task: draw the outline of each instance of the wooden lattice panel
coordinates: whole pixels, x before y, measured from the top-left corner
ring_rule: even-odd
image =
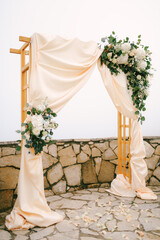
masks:
[[[131,156],[130,152],[131,134],[131,119],[129,119],[124,116],[119,112],[118,113],[118,174],[123,174],[124,176],[129,178],[129,182],[131,183],[131,169],[130,162]],[[128,129],[128,134],[127,132]],[[128,120],[128,124],[127,122]]]
[[[31,68],[31,62],[32,58],[31,51],[31,38],[21,37],[20,35],[19,40],[20,41],[25,42],[21,48],[19,49],[10,49],[10,52],[13,53],[20,54],[21,56],[21,123],[23,123],[25,121],[27,114],[26,104],[28,99],[28,92],[30,76]],[[28,63],[26,63],[26,55],[28,58]]]

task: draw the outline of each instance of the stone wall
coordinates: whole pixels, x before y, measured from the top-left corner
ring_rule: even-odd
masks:
[[[52,190],[55,195],[76,189],[88,188],[87,187],[109,186],[110,182],[115,178],[117,171],[117,156],[118,152],[117,143],[117,139],[113,139],[90,139],[62,140],[56,141],[52,144],[44,148],[43,159],[44,183],[45,190]],[[16,142],[8,142],[4,143],[0,143],[0,211],[12,207],[17,196],[17,187],[20,165],[21,153],[16,151]],[[146,149],[146,161],[148,168],[147,184],[152,185],[160,185],[160,137],[150,137],[144,138],[144,142]]]

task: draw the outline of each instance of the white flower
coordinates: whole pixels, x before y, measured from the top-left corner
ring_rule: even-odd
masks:
[[[143,70],[147,67],[147,63],[143,60],[142,60],[138,62],[137,66],[138,68]]]
[[[117,59],[113,58],[112,62],[115,64],[117,61]]]
[[[143,81],[141,79],[140,84],[143,85]]]
[[[137,75],[137,79],[140,80],[141,80],[141,75]]]
[[[117,58],[117,63],[120,64],[126,64],[128,61],[128,54],[124,54],[126,55],[122,55]]]
[[[112,57],[112,53],[111,52],[107,54],[108,58],[111,58]]]
[[[135,54],[133,50],[129,52],[129,54],[132,58]]]
[[[38,136],[40,133],[40,129],[38,128],[33,128],[32,132],[33,132],[34,135]]]
[[[44,121],[44,128],[47,129],[48,129],[50,124],[48,120],[46,121]]]
[[[45,109],[45,105],[41,104],[39,105],[38,105],[37,109],[43,112]]]
[[[45,138],[47,135],[47,131],[43,131],[42,134]]]
[[[38,128],[38,129],[42,130],[43,126],[43,119],[42,115],[33,115],[31,118],[31,120],[33,127]]]
[[[142,48],[138,48],[137,50],[136,48],[135,57],[139,60],[141,60],[145,58],[146,54],[145,50]]]
[[[130,43],[123,43],[121,46],[122,51],[125,52],[130,52],[128,51],[132,48],[131,47]]]
[[[121,50],[121,44],[117,44],[115,47],[115,49],[118,53],[119,50]]]

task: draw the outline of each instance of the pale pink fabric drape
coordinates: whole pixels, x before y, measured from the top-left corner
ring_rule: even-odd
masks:
[[[137,120],[137,116],[135,114],[136,110],[132,103],[132,101],[127,89],[127,82],[126,75],[122,72],[118,75],[111,75],[110,71],[105,64],[101,65],[99,58],[97,65],[105,86],[116,108],[120,112],[125,116],[132,119],[131,122],[131,144],[130,148],[131,154],[131,177],[132,175],[131,186],[129,183],[121,174],[118,174],[116,178],[112,182],[110,191],[115,194],[131,197],[136,195],[144,199],[156,199],[157,197],[150,189],[145,186],[145,178],[148,172],[146,162],[144,161],[145,153],[145,149],[140,124]]]
[[[63,38],[59,36],[50,36],[38,34],[34,34],[32,42],[33,53],[32,58],[32,66],[31,79],[29,89],[29,94],[30,104],[35,104],[47,96],[48,97],[49,105],[56,113],[79,91],[87,81],[91,74],[102,51],[98,47],[97,43],[93,41],[84,42],[76,38],[68,40]]]
[[[32,38],[32,67],[29,92],[30,105],[36,106],[44,98],[48,97],[48,102],[53,111],[58,112],[86,82],[92,72],[101,53],[96,42],[92,41],[86,42],[81,41],[77,38],[68,40],[58,36],[46,36],[38,34],[34,34]],[[8,229],[26,229],[38,225],[36,226],[46,227],[52,224],[62,221],[63,217],[50,209],[46,201],[44,193],[42,158],[41,155],[35,156],[23,146],[22,150],[21,163],[18,185],[18,196],[12,211],[6,218],[5,224]]]
[[[59,222],[63,220],[63,216],[62,216],[56,212],[51,211],[49,207],[45,198],[44,189],[43,171],[42,160],[42,155],[34,155],[32,151],[28,149],[23,146],[22,150],[21,163],[18,184],[18,196],[15,203],[14,207],[11,213],[6,218],[5,224],[8,229],[26,229],[31,228],[37,225],[42,227],[46,227],[52,224]]]

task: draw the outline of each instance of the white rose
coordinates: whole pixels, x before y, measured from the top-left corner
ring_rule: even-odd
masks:
[[[109,59],[110,58],[112,57],[112,53],[108,53],[107,55]]]
[[[130,51],[129,55],[132,56],[134,56],[136,52],[136,49],[134,48]]]
[[[138,48],[137,50],[136,48],[135,57],[139,60],[141,60],[145,58],[146,54],[145,50],[142,48]]]
[[[141,80],[141,75],[137,75],[137,79],[140,80]]]
[[[134,56],[134,53],[132,51],[128,54],[132,57]]]
[[[39,105],[38,105],[37,109],[43,112],[45,109],[45,105],[41,104]]]
[[[31,118],[31,120],[33,127],[41,129],[43,128],[43,117],[40,115],[33,115]]]
[[[40,133],[40,129],[38,128],[33,128],[32,132],[33,132],[34,135],[38,136]]]
[[[126,64],[128,61],[128,54],[124,54],[126,55],[122,55],[117,58],[117,63],[120,64]]]
[[[47,135],[47,131],[43,131],[42,134],[45,138]]]
[[[121,45],[121,48],[123,52],[130,52],[128,51],[132,48],[131,47],[130,43],[125,43]]]
[[[138,68],[143,70],[147,67],[147,63],[143,60],[142,60],[138,62],[137,66]]]
[[[115,49],[117,52],[121,50],[121,44],[117,44],[115,47]]]

